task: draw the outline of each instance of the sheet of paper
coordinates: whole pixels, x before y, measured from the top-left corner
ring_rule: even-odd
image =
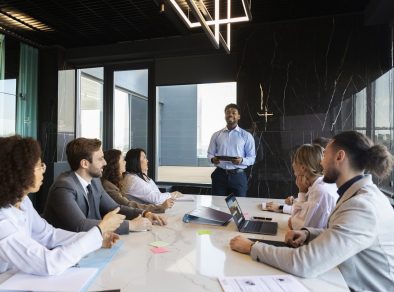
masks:
[[[97,268],[100,270],[104,268],[119,251],[122,246],[124,242],[120,240],[111,248],[102,248],[95,251],[87,255],[81,259],[79,263],[79,267],[84,268]]]
[[[161,247],[168,246],[169,244],[169,243],[162,241],[154,241],[156,242],[151,242],[150,245],[156,247]]]
[[[208,235],[211,235],[212,233],[212,231],[208,230],[198,230],[198,235],[206,235],[204,234]]]
[[[294,292],[308,292],[308,290],[294,277],[290,275],[272,275],[268,276],[254,276],[246,277],[248,276],[238,277],[222,277],[218,279],[224,291],[225,292],[256,292],[260,291],[273,292],[279,291]]]
[[[154,247],[156,248],[152,248],[151,251],[154,253],[165,253],[169,251],[167,248],[163,247]]]
[[[195,200],[195,198],[191,196],[184,196],[176,198],[176,202],[183,202],[181,201],[188,202],[194,202]]]
[[[29,291],[80,291],[92,277],[93,278],[98,271],[96,268],[70,268],[58,276],[40,276],[27,274],[19,272],[14,275],[0,285],[0,290]]]

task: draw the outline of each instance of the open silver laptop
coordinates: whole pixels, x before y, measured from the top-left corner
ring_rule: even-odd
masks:
[[[248,233],[262,234],[271,235],[276,235],[278,227],[278,222],[255,221],[251,220],[246,220],[244,216],[236,198],[233,194],[230,194],[225,200],[235,223],[239,231],[239,232]]]

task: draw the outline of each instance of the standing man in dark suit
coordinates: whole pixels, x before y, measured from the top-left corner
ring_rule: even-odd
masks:
[[[210,144],[208,150],[208,158],[216,167],[215,171],[211,174],[212,182],[212,195],[220,195],[225,196],[231,193],[237,196],[246,196],[247,190],[247,178],[245,170],[248,166],[253,165],[256,157],[254,139],[252,135],[238,126],[238,122],[240,119],[240,108],[235,104],[230,104],[225,107],[225,119],[228,125],[223,129],[214,133],[211,138]]]
[[[126,234],[130,231],[139,231],[151,229],[151,224],[156,223],[160,225],[166,224],[166,221],[161,216],[139,209],[124,206],[120,206],[107,194],[103,188],[99,178],[102,176],[103,168],[106,164],[101,146],[101,141],[97,139],[78,138],[68,143],[66,150],[68,161],[72,171],[66,172],[57,177],[50,189],[44,214],[44,218],[56,227],[77,232],[82,231],[86,231],[100,223],[105,215],[110,212],[111,216],[122,216],[126,218],[114,232],[121,234]]]

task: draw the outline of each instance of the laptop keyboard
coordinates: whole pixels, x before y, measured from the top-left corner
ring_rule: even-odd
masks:
[[[244,226],[244,230],[247,231],[259,231],[264,228],[263,227],[262,222],[254,221],[248,221],[250,222],[246,225],[246,229]]]

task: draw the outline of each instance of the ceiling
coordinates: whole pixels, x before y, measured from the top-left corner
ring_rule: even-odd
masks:
[[[16,0],[2,0],[0,4],[0,30],[16,37],[44,46],[58,45],[67,48],[119,43],[156,38],[162,38],[202,32],[201,27],[189,30],[175,13],[169,5],[165,5],[164,12],[160,12],[160,4],[167,0],[32,0],[28,1]],[[252,23],[266,23],[343,14],[362,13],[369,1],[364,0],[251,0]],[[241,0],[231,0],[233,14],[241,15],[243,11]],[[212,5],[209,4],[210,0],[204,0],[208,10],[212,9]],[[242,27],[246,24],[234,24],[232,28]],[[176,0],[181,4],[186,0]]]

